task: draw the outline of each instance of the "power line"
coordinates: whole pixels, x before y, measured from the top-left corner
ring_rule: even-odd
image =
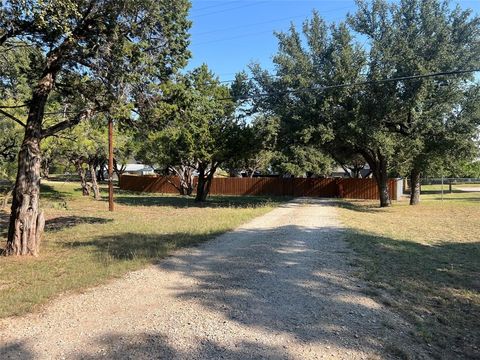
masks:
[[[198,15],[195,15],[190,18],[194,19],[197,18],[226,12],[238,9],[254,6],[263,4],[269,2],[267,1],[259,1],[261,2],[257,2],[246,4],[239,6],[222,10],[212,12]]]
[[[360,82],[347,83],[330,85],[315,88],[294,89],[290,90],[267,92],[254,95],[246,96],[238,98],[241,100],[245,100],[263,97],[271,95],[293,94],[298,92],[309,91],[322,91],[341,88],[361,86],[394,82],[419,79],[425,78],[449,76],[454,75],[459,75],[469,73],[480,72],[480,67],[475,69],[471,69],[455,70],[442,72],[438,72],[419,75],[414,75],[391,78],[387,79],[371,80]],[[217,100],[231,100],[231,98],[223,98]]]
[[[231,2],[225,1],[223,1],[219,4],[218,4],[207,6],[200,8],[198,8],[192,7],[192,11],[201,11],[213,8],[216,8],[221,7],[226,5],[230,5],[232,4],[242,2],[240,1],[229,1]]]
[[[219,39],[207,41],[205,41],[194,44],[196,46],[209,44],[214,43],[223,42],[242,38],[260,35],[265,34],[272,34],[274,30],[267,30],[263,31],[259,31],[240,35]]]
[[[307,14],[303,14],[305,15],[299,15],[295,16],[276,19],[275,19],[268,21],[261,22],[249,24],[239,26],[224,28],[208,31],[194,34],[196,36],[208,35],[214,33],[247,28],[251,27],[273,23],[281,21],[297,19],[298,18],[303,18],[309,15]]]
[[[307,17],[312,14],[310,13],[306,14],[279,18],[266,21],[249,24],[244,25],[213,30],[199,33],[195,34],[195,36],[199,36],[206,35],[214,33],[246,28],[261,25],[273,23],[286,20],[290,20]],[[318,12],[322,14],[334,12],[348,9],[351,7],[342,7],[340,8],[332,9],[324,11]]]
[[[205,41],[197,43],[192,44],[196,46],[209,44],[214,43],[223,42],[231,40],[249,37],[266,34],[271,34],[276,30],[271,30],[259,31],[253,32],[234,36],[230,37]]]

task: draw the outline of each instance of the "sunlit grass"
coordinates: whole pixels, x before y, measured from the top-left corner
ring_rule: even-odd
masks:
[[[39,258],[22,258],[0,257],[0,317],[21,314],[31,310],[55,296],[68,291],[77,290],[96,285],[131,270],[138,269],[163,257],[174,249],[208,240],[272,209],[276,203],[285,200],[260,197],[212,197],[206,204],[196,205],[192,199],[154,194],[141,194],[117,192],[118,202],[113,213],[108,212],[108,202],[82,197],[77,183],[47,182],[42,189],[42,207],[46,211],[47,227]],[[7,213],[3,213],[1,234],[6,237]],[[2,247],[6,239],[2,239]]]
[[[439,194],[439,185],[422,187],[428,194],[422,196],[422,200],[419,206],[409,206],[408,201],[398,202],[391,208],[379,209],[374,202],[346,202],[340,209],[341,219],[348,229],[348,241],[358,255],[359,274],[369,282],[371,293],[400,313],[414,325],[417,338],[431,346],[432,352],[441,357],[450,358],[454,357],[473,358],[480,356],[479,342],[480,330],[480,192],[461,192],[454,188],[452,193]]]

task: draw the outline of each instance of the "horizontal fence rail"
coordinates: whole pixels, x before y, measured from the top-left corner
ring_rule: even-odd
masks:
[[[249,178],[235,178],[213,178],[209,194],[216,195],[222,195],[291,196],[298,197],[302,196],[313,197],[361,199],[379,199],[379,193],[375,179],[325,178],[275,178],[271,177]],[[179,185],[178,177],[154,176],[121,175],[119,183],[120,190],[157,193],[178,193],[177,188],[172,184]],[[397,201],[397,179],[389,179],[388,183],[390,198]]]

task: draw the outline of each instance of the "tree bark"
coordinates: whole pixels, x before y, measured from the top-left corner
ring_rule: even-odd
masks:
[[[372,156],[369,152],[362,152],[362,154],[369,165],[372,172],[373,176],[376,181],[379,194],[380,202],[380,207],[387,207],[391,206],[391,200],[389,194],[388,183],[387,162],[385,158],[382,154],[376,154],[376,156]]]
[[[215,172],[218,165],[212,165],[208,172],[202,165],[199,169],[197,189],[195,201],[198,202],[205,202],[208,195],[210,191],[211,185],[212,180]]]
[[[121,164],[119,167],[118,163],[115,158],[113,160],[114,164],[114,168],[113,166],[114,171],[116,174],[119,180],[121,176],[122,176],[126,169],[126,165],[125,164]]]
[[[420,185],[421,175],[420,171],[414,168],[411,170],[410,177],[410,205],[415,205],[419,204],[420,200]]]
[[[49,159],[43,159],[42,164],[41,170],[42,176],[43,178],[48,179],[49,177],[50,163]]]
[[[40,243],[44,228],[45,222],[43,213],[39,207],[41,158],[40,143],[45,134],[42,127],[46,103],[55,83],[55,78],[62,65],[62,55],[71,45],[71,41],[68,39],[58,47],[48,53],[44,69],[40,78],[34,87],[29,105],[29,111],[25,128],[24,137],[18,157],[17,175],[13,195],[7,242],[5,251],[5,255],[29,255],[38,256]]]
[[[83,163],[81,160],[77,160],[75,163],[79,177],[80,177],[80,182],[82,190],[82,195],[85,196],[89,196],[90,194],[89,188],[88,184],[86,180],[86,170],[82,167]]]
[[[89,169],[91,177],[93,193],[94,193],[94,199],[97,200],[101,200],[100,192],[99,189],[97,181],[95,167],[93,163],[89,163]]]
[[[383,177],[383,173],[379,180],[378,178],[377,181],[377,185],[379,190],[380,202],[380,207],[387,207],[391,206],[391,200],[389,194],[388,181],[388,177],[384,176]]]
[[[190,165],[182,165],[180,166],[169,166],[167,170],[167,174],[174,173],[178,177],[179,181],[178,185],[167,177],[167,181],[178,190],[180,195],[185,196],[190,196],[193,192],[194,188],[194,184],[193,169]]]
[[[205,194],[206,188],[206,182],[205,169],[202,167],[200,167],[199,170],[197,187],[195,201],[198,202],[203,202],[206,200],[207,194]]]
[[[180,182],[181,193],[184,195],[190,196],[193,192],[194,188],[193,177],[193,170],[191,167],[187,166],[183,166],[182,169],[181,173]]]
[[[98,167],[97,176],[97,180],[101,181],[105,181],[105,160],[103,160],[99,163]]]
[[[40,128],[41,124],[36,123],[31,120],[32,115],[30,115],[25,135],[18,158],[18,167],[16,181],[13,195],[9,227],[7,243],[5,255],[30,255],[37,256],[38,254],[45,223],[43,212],[39,208],[41,155],[40,148],[41,133]]]

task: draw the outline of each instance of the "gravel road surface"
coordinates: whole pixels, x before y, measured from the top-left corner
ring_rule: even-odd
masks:
[[[379,359],[387,359],[408,354],[415,358],[422,357],[411,342],[407,323],[367,296],[364,284],[355,277],[351,262],[352,256],[343,239],[343,231],[333,206],[327,201],[308,199],[297,199],[201,246],[182,250],[155,265],[129,274],[108,284],[54,300],[41,311],[21,317],[0,320],[0,359]]]

